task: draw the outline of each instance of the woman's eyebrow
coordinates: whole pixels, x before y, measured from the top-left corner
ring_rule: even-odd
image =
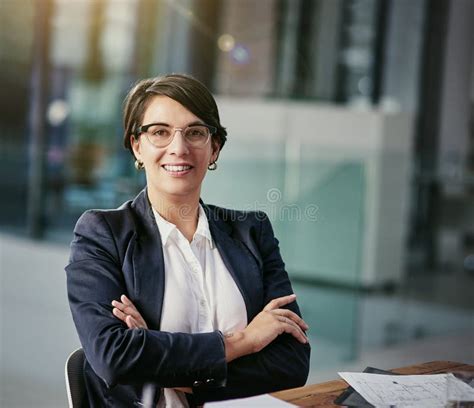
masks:
[[[196,121],[191,122],[185,125],[184,127],[187,127],[197,125],[203,125],[204,123],[204,122],[200,120],[196,120]],[[150,124],[162,126],[168,127],[172,127],[171,125],[165,122],[151,122]]]
[[[204,123],[204,122],[200,120],[197,120],[192,122],[188,124],[187,123],[187,127],[195,125],[203,125]]]
[[[156,125],[168,127],[172,127],[170,125],[164,122],[151,122],[148,124],[146,125]]]

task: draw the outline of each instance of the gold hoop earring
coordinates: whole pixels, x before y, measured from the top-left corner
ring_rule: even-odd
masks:
[[[209,164],[208,169],[208,170],[213,171],[217,169],[217,163],[215,162],[213,162]]]
[[[135,159],[134,165],[137,171],[138,169],[138,171],[144,169],[144,165],[142,161],[140,161],[137,159],[136,161]]]

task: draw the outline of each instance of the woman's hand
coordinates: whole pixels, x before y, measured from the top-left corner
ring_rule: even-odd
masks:
[[[304,344],[309,341],[304,333],[309,327],[296,313],[286,309],[281,309],[281,307],[294,301],[297,297],[293,294],[274,299],[267,304],[264,308],[250,323],[243,331],[227,334],[225,335],[226,355],[226,360],[229,362],[238,357],[260,351],[281,334],[286,333],[293,335],[299,341]]]
[[[125,323],[129,329],[148,329],[147,325],[145,321],[132,302],[123,294],[120,298],[121,301],[113,300],[112,305],[114,306],[113,313],[116,317]]]
[[[280,309],[283,306],[296,300],[296,295],[290,295],[274,299],[267,304],[264,308],[251,322],[243,332],[252,339],[253,352],[258,352],[274,340],[277,336],[286,332],[292,335],[303,344],[308,342],[307,338],[303,330],[308,330],[308,325],[295,313],[287,309]]]

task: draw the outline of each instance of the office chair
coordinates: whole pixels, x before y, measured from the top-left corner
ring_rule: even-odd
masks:
[[[79,408],[83,406],[83,403],[86,399],[86,390],[83,375],[83,369],[85,356],[82,348],[79,348],[70,354],[66,361],[65,368],[65,378],[68,401],[69,408]]]

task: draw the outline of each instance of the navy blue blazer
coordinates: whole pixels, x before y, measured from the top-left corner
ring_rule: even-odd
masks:
[[[161,239],[145,189],[134,199],[113,210],[89,210],[81,216],[75,227],[69,263],[66,268],[68,296],[73,319],[87,360],[84,368],[90,406],[128,407],[139,404],[143,386],[147,382],[155,383],[159,387],[193,387],[193,395],[188,398],[192,405],[209,401],[248,396],[304,385],[309,371],[310,346],[299,343],[292,335],[283,334],[261,351],[226,363],[223,336],[219,331],[196,334],[160,332],[165,273]],[[226,266],[233,277],[245,301],[248,323],[252,320],[270,300],[293,293],[269,219],[263,212],[241,212],[201,203],[208,218],[212,237]],[[118,298],[125,293],[137,307],[147,323],[149,329],[129,329],[112,314],[111,300]],[[288,308],[300,315],[297,303],[293,302]]]

